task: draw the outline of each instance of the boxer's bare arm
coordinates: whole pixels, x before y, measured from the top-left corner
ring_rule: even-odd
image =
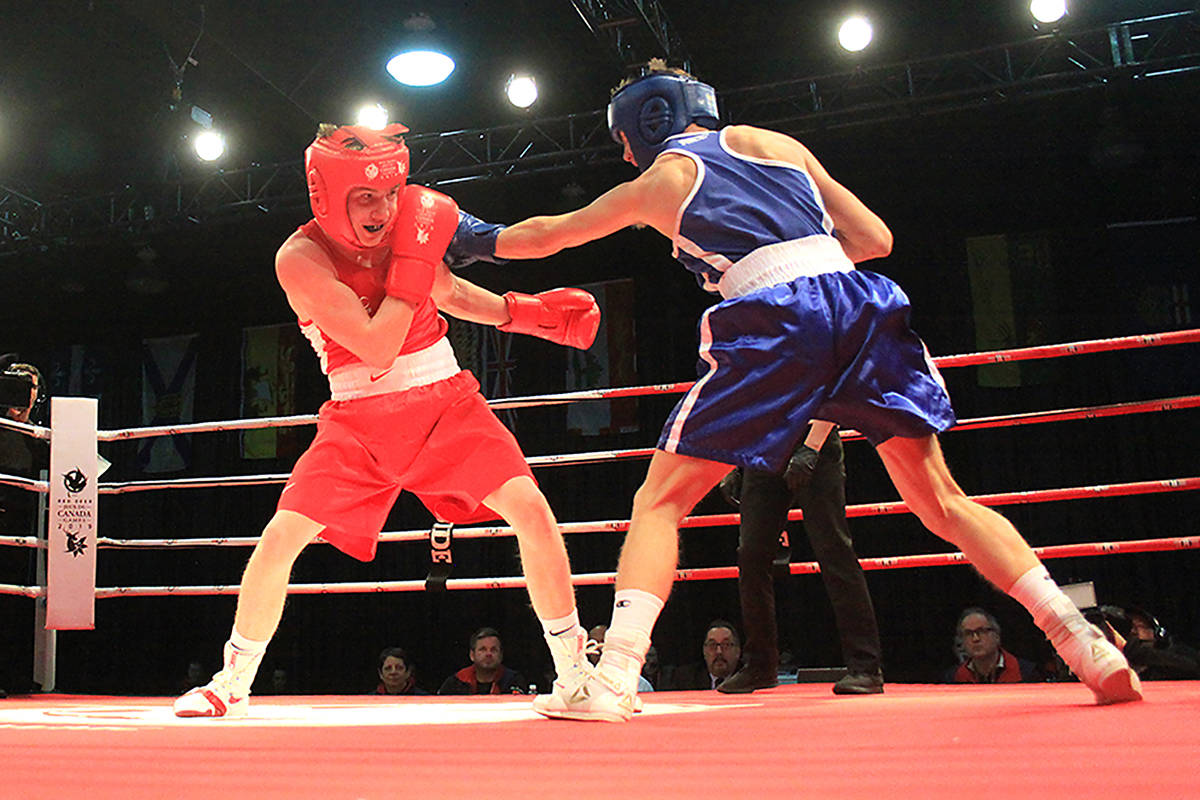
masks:
[[[885,223],[856,196],[833,178],[814,155],[801,143],[794,138],[778,132],[750,126],[730,126],[726,131],[726,141],[735,151],[754,157],[782,161],[800,166],[811,176],[821,194],[826,210],[834,221],[836,234],[847,256],[855,262],[886,256],[891,252],[892,235]]]
[[[329,337],[372,366],[387,368],[398,354],[410,327],[415,309],[410,303],[386,296],[375,314],[369,314],[353,290],[337,278],[332,264],[323,250],[302,234],[296,233],[285,242],[276,255],[276,274],[291,306],[301,320],[311,320]]]
[[[431,294],[439,309],[456,318],[481,324],[501,325],[510,321],[504,298],[457,275],[443,264],[437,269]]]
[[[579,210],[560,215],[533,217],[502,230],[497,239],[496,256],[509,259],[528,259],[539,258],[604,237],[631,225],[648,225],[669,238],[673,235],[677,211],[691,189],[696,170],[690,159],[682,156],[665,156],[657,159],[651,168],[634,180],[618,185]]]

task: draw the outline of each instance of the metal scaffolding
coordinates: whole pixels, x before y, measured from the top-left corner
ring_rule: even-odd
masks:
[[[690,59],[683,44],[659,3],[648,0],[571,0],[574,6],[587,26],[601,43],[607,45],[623,66],[627,68],[647,61],[652,57],[662,57],[670,64],[691,71]]]
[[[1123,21],[1087,30],[1052,32],[1025,41],[905,63],[788,81],[720,93],[720,99],[727,122],[765,125],[795,134],[996,104],[1013,100],[1127,84],[1200,71],[1200,10]],[[231,170],[216,170],[205,176],[150,186],[130,186],[106,194],[41,201],[0,185],[0,257],[105,239],[303,208],[308,203],[301,161]],[[608,135],[604,110],[482,129],[412,135],[407,139],[411,152],[413,181],[432,186],[592,166],[619,161],[620,153]]]

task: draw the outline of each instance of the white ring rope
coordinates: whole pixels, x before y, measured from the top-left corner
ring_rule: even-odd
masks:
[[[1195,408],[1200,407],[1200,395],[1187,396],[1037,412],[1024,412],[961,420],[950,430],[955,431],[1036,424]],[[256,475],[186,478],[150,481],[102,482],[97,489],[100,494],[118,494],[165,489],[220,488],[285,483],[290,473],[269,473]],[[633,458],[649,458],[656,448],[634,448],[630,449],[530,456],[526,459],[531,467],[565,466],[604,463]],[[44,493],[48,491],[47,483],[0,474],[0,483],[10,483]],[[841,431],[843,441],[862,440],[862,433],[849,429]]]
[[[1200,537],[1183,537],[1115,542],[1097,542],[1053,546],[1035,547],[1034,552],[1042,559],[1097,556],[1149,552],[1161,552],[1200,549]],[[337,594],[423,591],[427,589],[426,580],[291,584],[287,586],[287,594]],[[239,585],[214,585],[119,587],[97,587],[95,598],[237,595]],[[869,571],[969,564],[966,555],[956,552],[859,559],[863,569]],[[478,590],[526,588],[524,576],[487,578],[448,578],[445,583],[446,590]],[[680,568],[674,575],[678,581],[711,580],[734,578],[738,576],[738,567]],[[574,574],[571,581],[574,586],[614,584],[616,572]],[[43,588],[0,584],[0,594],[15,594],[35,598],[45,596]],[[813,574],[821,572],[817,562],[794,562],[788,565],[790,574]]]
[[[1000,363],[1185,343],[1200,342],[1200,329],[1159,333],[1003,350],[937,357],[932,360],[941,368]],[[183,423],[175,425],[98,431],[98,441],[111,441],[190,433],[295,426],[316,423],[317,415],[296,415],[198,423]],[[607,399],[684,392],[692,386],[692,381],[667,384],[585,390],[571,392],[489,400],[489,406],[496,409],[510,409],[560,404],[581,400]]]
[[[1200,329],[1170,333],[1099,340],[946,357],[933,360],[944,368],[1200,341]],[[1041,412],[1029,412],[959,421],[954,429],[961,430],[1113,416],[1200,407],[1200,395]],[[1200,490],[1200,476],[1130,483],[983,495],[972,498],[985,505],[1047,502],[1070,499]],[[316,415],[301,415],[97,432],[99,442],[183,433],[293,426],[315,423]],[[488,401],[493,408],[517,408],[685,391],[691,382],[594,390]],[[1054,546],[1034,549],[1042,558],[1199,548],[1200,539],[1186,538]],[[259,485],[285,482],[288,474],[278,474],[100,484],[100,493],[113,494],[164,488],[190,488]],[[254,546],[260,537],[245,537],[127,540],[98,537],[98,547],[135,549],[210,546]],[[288,593],[303,594],[415,591],[427,589],[427,580],[288,585]],[[237,594],[238,586],[97,587],[95,597]],[[653,448],[529,457],[531,467],[596,463],[651,455]],[[966,563],[962,553],[933,554],[860,560],[865,570]],[[445,581],[446,589],[524,588],[523,577],[504,578],[452,578]],[[560,523],[561,533],[615,532],[629,529],[627,520]],[[847,506],[847,517],[909,513],[902,501]],[[736,566],[678,570],[680,581],[736,577]],[[684,518],[680,528],[738,525],[738,513]],[[477,527],[454,531],[455,538],[466,539],[516,535],[510,527]],[[41,493],[48,492],[48,482],[0,474],[0,483]],[[49,439],[51,429],[0,419],[0,426],[37,438]],[[380,533],[380,542],[425,541],[429,530]],[[45,596],[45,587],[0,584],[0,595]],[[574,585],[608,584],[615,580],[615,573],[591,573],[572,576]],[[0,537],[0,545],[38,548],[46,545],[35,537]],[[789,565],[793,575],[819,571],[813,562]],[[790,510],[788,520],[803,519],[800,509]],[[862,438],[856,431],[844,431],[844,439]]]

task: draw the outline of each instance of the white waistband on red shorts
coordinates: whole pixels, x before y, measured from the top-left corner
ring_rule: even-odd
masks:
[[[814,235],[808,237],[761,246],[731,265],[723,274],[718,284],[718,290],[724,300],[740,297],[765,288],[799,278],[834,272],[849,272],[855,269],[836,238],[828,235]]]
[[[332,400],[337,401],[350,400],[409,389],[434,383],[451,377],[460,371],[454,352],[448,340],[443,337],[434,344],[419,351],[398,355],[389,368],[381,369],[362,363],[338,368],[328,375]]]

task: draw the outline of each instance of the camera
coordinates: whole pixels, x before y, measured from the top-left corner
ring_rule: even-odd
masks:
[[[33,375],[11,368],[0,373],[0,409],[7,409],[11,408],[23,410],[30,408],[33,404],[37,387]]]

